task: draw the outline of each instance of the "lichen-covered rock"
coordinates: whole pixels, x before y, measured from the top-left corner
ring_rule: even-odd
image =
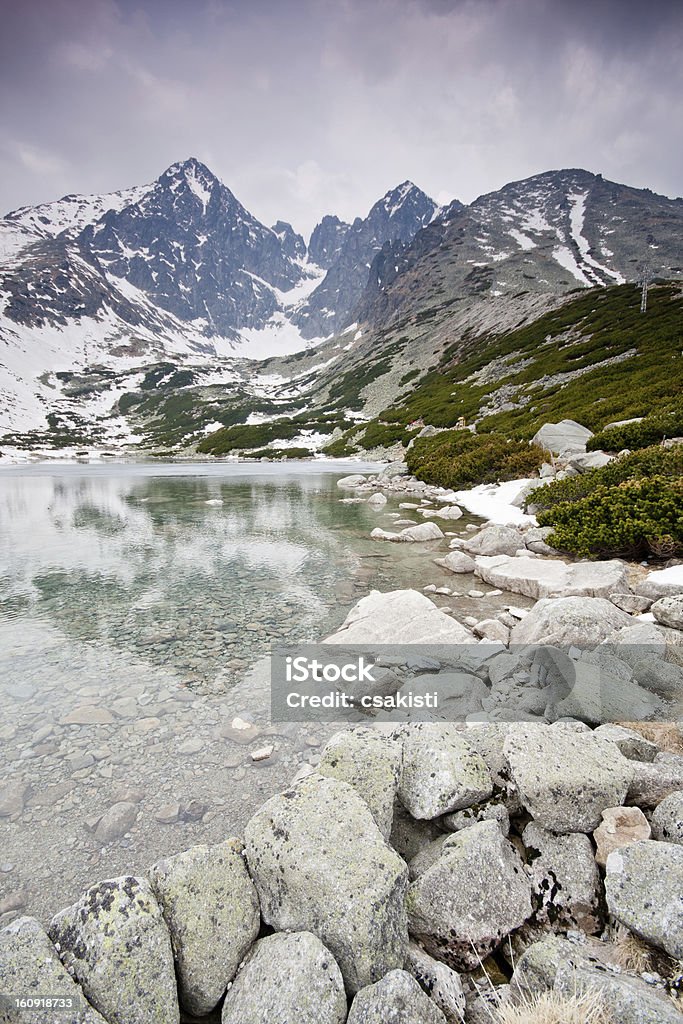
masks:
[[[446,1019],[441,1011],[436,1005],[424,992],[416,980],[404,970],[393,970],[378,982],[361,990],[354,998],[348,1018],[348,1024],[387,1024],[392,1021],[398,1024],[445,1024]]]
[[[425,992],[442,1012],[449,1024],[461,1024],[465,1007],[465,999],[459,974],[446,965],[432,958],[416,943],[411,941],[408,948],[404,970],[411,974]]]
[[[683,790],[683,759],[666,753],[658,753],[652,763],[643,763],[633,762],[633,772],[628,791],[628,801],[643,808],[654,808],[664,799],[672,793]]]
[[[399,743],[377,730],[362,727],[356,729],[343,731],[333,736],[324,748],[317,770],[321,774],[350,784],[367,804],[380,831],[388,839],[391,833],[394,803],[400,775],[401,747]]]
[[[634,665],[634,675],[641,686],[667,699],[681,701],[683,700],[683,669],[675,663],[651,656],[644,657]]]
[[[564,962],[573,965],[584,960],[584,953],[576,944],[561,936],[549,935],[526,948],[516,963],[511,981],[511,991],[516,1001],[520,995],[524,1000],[552,989],[558,967]]]
[[[662,597],[651,606],[651,611],[657,621],[663,625],[679,630],[683,630],[683,593],[673,596]]]
[[[653,812],[651,822],[653,839],[683,845],[683,792],[679,791],[671,794],[659,803]]]
[[[551,929],[566,931],[572,927],[589,934],[597,933],[601,924],[599,905],[600,880],[589,838],[583,834],[556,835],[531,822],[524,830],[522,839],[530,861],[528,869],[533,886],[533,900],[536,906],[536,921]]]
[[[507,807],[495,797],[493,799],[477,805],[445,815],[441,820],[443,827],[453,832],[466,828],[480,821],[491,820],[495,821],[499,826],[503,835],[508,836],[510,828],[510,817]]]
[[[599,994],[601,1001],[611,1018],[621,1024],[680,1024],[681,1014],[665,992],[646,983],[641,977],[595,965],[561,963],[558,967],[554,987],[556,991],[565,996],[587,993]]]
[[[104,1018],[88,1004],[80,987],[66,970],[52,942],[38,921],[29,917],[20,917],[0,931],[0,994],[28,997],[50,996],[67,1000],[73,1004],[73,1008],[52,1013],[44,1008],[22,1009],[13,1017],[22,1024],[46,1024],[53,1021],[59,1024],[106,1024]],[[3,1008],[0,1003],[0,1021]]]
[[[297,932],[292,934],[280,933],[268,936],[256,942],[247,956],[226,996],[222,1013],[222,1024],[316,1024],[345,1024],[347,1004],[342,975],[333,956],[317,937],[309,932]]]
[[[403,730],[403,764],[398,797],[414,818],[430,819],[446,813],[473,805],[489,797],[493,789],[491,776],[484,760],[453,725],[436,723],[412,723]]]
[[[632,775],[632,763],[623,757],[612,743],[595,737],[592,732],[578,732],[561,724],[550,726],[518,723],[511,726],[505,741],[505,750],[512,777],[518,789],[521,801],[538,824],[551,831],[561,833],[593,831],[600,822],[603,809],[623,804]]]
[[[129,875],[100,882],[88,889],[74,905],[56,914],[49,927],[49,934],[68,970],[73,973],[91,1004],[112,1024],[179,1024],[179,1010],[171,940],[160,909],[147,880]]]
[[[637,807],[623,807],[607,808],[602,812],[603,821],[593,833],[596,846],[596,852],[595,859],[598,864],[605,867],[609,854],[615,850],[650,838],[650,826],[642,811]]]
[[[239,839],[231,839],[213,846],[201,845],[157,863],[148,871],[151,885],[170,931],[182,1007],[198,1017],[209,1013],[217,1004],[259,931],[260,916],[257,892],[248,874]]]
[[[612,852],[607,859],[605,887],[609,912],[630,930],[647,941],[663,949],[676,959],[683,959],[683,848],[674,844],[648,840]]]
[[[454,834],[436,862],[410,886],[406,902],[410,931],[429,952],[455,969],[473,969],[503,937],[526,921],[532,914],[530,883],[518,854],[504,837],[495,822],[484,821]]]
[[[575,597],[541,599],[512,631],[511,640],[512,645],[551,644],[567,647],[573,645],[582,648],[595,646],[615,631],[632,623],[631,617],[604,598]]]
[[[625,758],[648,763],[654,760],[658,751],[657,745],[648,740],[639,733],[613,723],[609,723],[600,726],[594,730],[594,735],[602,739],[608,740],[616,745]]]
[[[310,930],[330,949],[340,967],[348,991],[354,992],[404,963],[408,939],[404,899],[408,879],[406,865],[385,842],[366,804],[349,784],[317,775],[305,779],[294,788],[270,799],[248,822],[245,832],[247,860],[260,897],[263,919],[277,929]]]
[[[573,678],[570,691],[560,700],[555,702],[548,712],[551,719],[570,717],[594,724],[617,721],[639,721],[654,717],[661,709],[661,700],[657,695],[641,687],[632,679],[632,671],[626,663],[605,653],[588,651],[584,657],[573,662]]]

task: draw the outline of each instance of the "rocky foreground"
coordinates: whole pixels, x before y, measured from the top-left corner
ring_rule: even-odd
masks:
[[[600,1024],[666,1024],[680,1020],[683,948],[683,594],[675,575],[638,572],[618,560],[600,563],[564,562],[536,526],[489,526],[456,544],[439,561],[458,579],[479,579],[538,601],[530,610],[511,607],[487,621],[462,622],[417,591],[374,592],[359,602],[330,642],[459,645],[468,652],[468,665],[398,657],[380,682],[384,694],[422,685],[440,690],[443,710],[432,721],[359,725],[330,739],[317,765],[303,767],[288,789],[267,801],[247,823],[243,834],[158,861],[143,875],[112,878],[93,886],[43,928],[34,918],[20,917],[0,932],[0,993],[22,999],[52,996],[77,1001],[75,1010],[5,1006],[6,1021],[83,1024],[172,1024],[203,1019],[224,1024],[482,1024],[499,1020],[540,1021],[529,1008],[544,992],[566,1001],[593,994],[603,1009]],[[382,510],[383,489],[406,492],[406,512],[426,511],[408,542],[443,541],[447,534],[436,523],[459,518],[455,498],[388,472],[384,480],[339,482]]]

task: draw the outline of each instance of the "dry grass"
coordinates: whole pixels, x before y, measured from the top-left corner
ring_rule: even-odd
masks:
[[[653,949],[623,926],[618,925],[611,946],[614,962],[624,969],[638,973],[653,969]]]
[[[606,1010],[598,993],[577,994],[570,996],[562,996],[555,992],[551,991],[525,1000],[524,1004],[518,1006],[504,1005],[497,1008],[492,1019],[497,1024],[614,1024],[614,1019]]]
[[[683,737],[677,725],[673,723],[631,722],[629,723],[620,723],[626,728],[638,733],[648,740],[656,744],[661,750],[683,755]]]

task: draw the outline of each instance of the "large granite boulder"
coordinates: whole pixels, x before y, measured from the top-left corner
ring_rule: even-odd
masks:
[[[574,645],[581,648],[595,646],[620,627],[629,625],[632,621],[631,617],[604,598],[575,597],[553,599],[541,599],[511,631],[511,645],[546,644],[570,646]]]
[[[651,611],[656,621],[665,626],[680,630],[683,630],[683,593],[673,596],[662,597],[651,606]]]
[[[317,770],[321,774],[350,784],[368,806],[379,829],[387,841],[391,833],[395,798],[400,777],[401,755],[401,744],[375,729],[361,728],[343,731],[333,736],[324,748]]]
[[[398,1024],[445,1024],[446,1019],[440,1009],[424,992],[416,980],[404,970],[395,970],[390,972],[377,983],[362,989],[354,998],[348,1018],[348,1024],[387,1024],[392,1021]]]
[[[558,966],[553,989],[565,997],[592,993],[598,996],[610,1019],[621,1024],[680,1024],[681,1014],[666,992],[647,983],[640,977],[597,964],[575,964],[563,963]]]
[[[585,454],[588,439],[593,436],[593,432],[574,421],[567,418],[556,423],[545,423],[537,432],[532,439],[532,443],[556,455],[563,457]]]
[[[42,1007],[17,1009],[16,1016],[7,1018],[8,1022],[15,1020],[21,1024],[47,1024],[52,1021],[63,1024],[107,1024],[103,1017],[87,1003],[82,990],[66,969],[49,937],[37,920],[29,917],[20,917],[0,931],[0,993],[8,997],[13,995],[30,998],[50,996],[66,1000],[71,1009],[52,1013]],[[0,1020],[4,1020],[2,1004],[0,1000]]]
[[[441,856],[410,886],[406,902],[410,930],[428,952],[456,970],[475,968],[504,937],[527,920],[532,915],[531,886],[518,853],[504,837],[495,821],[483,821],[450,836]]]
[[[370,539],[406,543],[424,542],[444,539],[444,535],[440,528],[433,522],[427,522],[412,526],[407,527],[396,533],[386,531],[378,527],[372,530]]]
[[[525,542],[523,533],[513,526],[497,525],[491,525],[486,527],[465,542],[463,546],[465,551],[471,555],[486,556],[505,555],[514,556],[517,550],[525,549]]]
[[[573,928],[591,934],[599,930],[601,924],[600,909],[600,880],[590,839],[586,835],[579,833],[560,835],[550,832],[531,822],[524,830],[522,838],[526,851],[533,852],[528,869],[532,882],[534,902],[536,906],[535,920],[549,930],[566,931]]]
[[[627,760],[612,743],[595,737],[591,731],[582,732],[559,723],[552,726],[534,724],[514,723],[508,732],[504,747],[511,774],[523,805],[541,827],[557,833],[592,832],[600,822],[603,809],[623,804],[632,777],[633,763]]]
[[[259,933],[260,919],[258,896],[246,868],[241,840],[231,839],[213,846],[200,845],[155,864],[148,872],[151,885],[170,931],[181,1003],[186,1011],[197,1016],[205,1015],[215,1007],[235,975],[240,963]]]
[[[263,920],[277,929],[305,930],[317,935],[334,956],[342,972],[347,990],[353,993],[404,963],[408,939],[404,901],[407,882],[407,866],[384,840],[366,803],[349,784],[314,774],[294,788],[270,799],[247,823],[245,837],[248,865],[259,894]]]
[[[628,586],[626,565],[618,560],[599,562],[581,562],[570,564],[558,559],[544,559],[499,555],[491,557],[477,557],[475,573],[486,582],[496,587],[533,598],[581,597],[606,598],[616,589]]]
[[[403,763],[399,791],[399,799],[413,817],[419,819],[430,819],[455,810],[471,806],[490,796],[493,789],[491,775],[483,758],[467,741],[454,725],[435,723],[413,723],[403,728]]]
[[[179,1024],[179,1009],[171,939],[161,911],[147,879],[124,876],[98,883],[87,890],[75,904],[57,914],[49,925],[49,934],[59,951],[62,961],[80,984],[90,1003],[112,1024]]]
[[[222,1012],[222,1024],[263,1024],[270,1021],[279,1024],[345,1024],[347,1004],[342,976],[338,966],[330,952],[315,935],[304,931],[291,934],[279,933],[264,937],[256,942],[247,956],[226,996]]]
[[[611,914],[638,936],[663,949],[676,959],[683,959],[683,847],[670,843],[647,840],[612,852],[607,859],[605,887],[608,908]]]
[[[374,591],[359,601],[351,610],[339,630],[324,642],[347,645],[373,643],[386,644],[402,643],[407,644],[463,644],[472,642],[472,634],[458,622],[438,609],[427,597],[415,590],[398,590],[385,593]]]

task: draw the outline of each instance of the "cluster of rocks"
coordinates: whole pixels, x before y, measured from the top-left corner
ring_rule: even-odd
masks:
[[[659,793],[644,786],[640,773],[665,753],[636,732],[591,730],[582,723],[471,725],[423,722],[387,729],[360,727],[337,734],[327,744],[317,767],[300,772],[288,789],[267,801],[248,822],[243,835],[211,846],[201,845],[153,865],[144,876],[122,876],[95,884],[44,929],[34,918],[18,918],[0,933],[0,991],[25,997],[49,995],[77,1000],[72,1013],[23,1010],[22,1022],[68,1021],[81,1024],[165,1024],[205,1017],[228,1024],[344,1024],[480,1022],[491,1005],[515,1004],[545,990],[597,992],[615,1019],[626,1024],[669,1024],[682,1018],[672,995],[683,952],[683,771]],[[639,971],[624,966],[625,938],[638,945],[642,961]]]

